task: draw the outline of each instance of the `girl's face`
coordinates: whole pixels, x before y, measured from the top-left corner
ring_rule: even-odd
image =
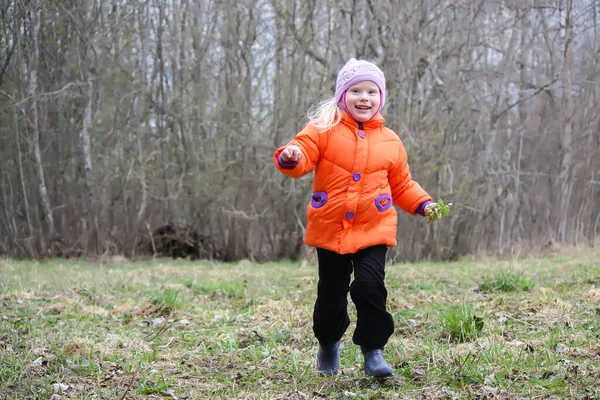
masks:
[[[371,119],[379,109],[381,98],[379,87],[373,81],[361,81],[349,88],[345,93],[346,107],[356,121],[361,122],[365,122]]]

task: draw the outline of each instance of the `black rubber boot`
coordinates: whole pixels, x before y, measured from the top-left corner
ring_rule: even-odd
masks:
[[[368,351],[363,348],[361,348],[364,358],[364,370],[365,374],[369,376],[378,378],[383,377],[387,377],[393,375],[393,370],[384,359],[382,349],[368,350]]]
[[[324,346],[320,345],[319,350],[317,356],[317,367],[319,374],[324,375],[337,375],[340,363],[339,348],[340,343],[338,342],[334,344],[329,346]]]

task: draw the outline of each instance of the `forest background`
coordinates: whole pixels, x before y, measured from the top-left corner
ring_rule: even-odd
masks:
[[[1,0],[0,11],[0,254],[15,257],[89,256],[122,254],[128,257],[164,252],[230,261],[248,258],[259,261],[310,256],[302,241],[311,176],[296,181],[282,176],[273,166],[272,153],[305,126],[307,109],[333,93],[337,70],[352,56],[379,64],[387,76],[388,100],[383,112],[387,126],[397,132],[406,145],[413,176],[434,198],[454,203],[452,214],[435,225],[405,214],[399,215],[398,246],[389,253],[393,260],[448,259],[475,253],[505,255],[524,254],[556,244],[597,246],[600,230],[600,2],[596,0],[222,0],[68,0]]]

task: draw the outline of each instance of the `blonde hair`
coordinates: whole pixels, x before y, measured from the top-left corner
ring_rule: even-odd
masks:
[[[315,106],[310,108],[307,115],[311,123],[321,131],[329,130],[340,122],[342,118],[342,113],[334,96],[323,101]]]

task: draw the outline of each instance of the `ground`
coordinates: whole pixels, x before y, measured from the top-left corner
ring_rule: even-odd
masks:
[[[363,376],[361,353],[351,341],[353,323],[341,343],[342,373],[337,377],[320,377],[315,372],[316,345],[310,325],[317,280],[315,263],[219,263],[167,259],[130,262],[120,259],[98,262],[55,260],[40,262],[0,259],[0,398],[13,399],[391,399],[435,399],[600,398],[600,256],[587,248],[540,256],[507,260],[471,259],[447,263],[389,264],[387,272],[389,310],[395,317],[396,329],[384,353],[396,372],[393,378],[379,381]],[[351,320],[355,321],[355,309],[350,305]]]

